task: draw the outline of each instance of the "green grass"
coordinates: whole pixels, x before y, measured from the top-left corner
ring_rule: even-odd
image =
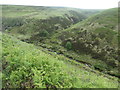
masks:
[[[110,63],[109,59],[111,58],[113,62],[114,66],[118,68],[115,60],[114,57],[118,56],[114,53],[110,53],[110,55],[105,54],[103,55],[102,51],[104,52],[107,45],[115,50],[117,50],[118,46],[117,29],[118,25],[117,24],[117,8],[115,8],[103,11],[94,15],[90,16],[89,18],[85,19],[74,25],[74,23],[69,20],[68,19],[68,15],[69,17],[73,16],[74,18],[79,16],[83,18],[83,16],[88,17],[91,11],[88,10],[87,12],[83,10],[68,8],[61,8],[51,7],[53,8],[47,7],[32,7],[18,6],[3,6],[3,12],[4,10],[8,16],[10,19],[14,18],[16,22],[16,18],[20,16],[14,15],[14,10],[15,12],[18,8],[18,12],[28,12],[28,14],[19,15],[24,17],[23,21],[24,19],[23,25],[19,26],[16,26],[12,23],[13,25],[10,29],[6,30],[7,33],[22,40],[27,40],[36,44],[36,42],[41,44],[45,43],[47,48],[50,44],[52,49],[56,48],[55,49],[56,52],[59,52],[61,49],[66,50],[64,47],[65,47],[65,41],[71,38],[72,39],[71,43],[76,42],[76,44],[72,45],[72,50],[75,50],[74,55],[70,55],[72,53],[67,51],[63,53],[68,56],[72,56],[74,58],[79,60],[80,61],[84,61],[91,64],[96,67],[101,67],[102,71],[108,69],[108,72],[117,71],[117,69],[113,67],[112,69]],[[44,38],[45,37],[40,37],[39,33],[43,30],[46,30],[49,34],[49,36]],[[93,45],[91,50],[89,47],[85,48],[85,45],[81,48],[80,49],[81,45],[82,47],[81,42],[85,44],[89,42],[89,45]],[[89,51],[89,55],[87,55],[87,59],[82,53],[81,55],[82,52],[87,52]],[[100,44],[98,45],[93,44],[93,42],[97,42]],[[88,31],[87,32],[86,36],[84,36],[84,31]],[[80,39],[82,34],[83,41],[79,40],[79,37]],[[7,7],[11,7],[11,8],[7,10],[5,8]],[[42,21],[38,19],[43,19],[46,21]],[[59,26],[59,29],[56,29],[56,26]],[[9,21],[7,18],[5,22]],[[100,51],[102,52],[98,54],[99,50]],[[85,15],[88,11],[89,11],[89,13]],[[13,14],[13,17],[9,17]],[[51,15],[53,18],[50,19]],[[84,51],[85,49],[88,50],[88,51]],[[95,38],[92,36],[96,36]],[[97,50],[95,47],[97,46]],[[95,59],[91,58],[94,57]],[[50,13],[47,12],[50,11]],[[10,22],[12,21],[13,23],[12,19]],[[80,18],[75,18],[78,19]],[[51,43],[54,42],[56,43]],[[80,44],[80,45],[76,45],[79,44]],[[112,52],[114,51],[109,51]]]
[[[3,45],[3,48],[1,48],[3,51],[2,56],[0,58],[3,62],[3,87],[25,87],[36,88],[47,87],[51,88],[62,87],[68,87],[91,88],[113,88],[118,86],[117,78],[109,79],[105,74],[95,71],[95,73],[91,72],[91,69],[94,70],[96,67],[103,70],[104,73],[111,72],[115,75],[117,71],[117,67],[116,60],[108,56],[116,57],[116,53],[111,53],[112,52],[117,49],[117,43],[118,45],[117,36],[117,8],[113,9],[107,10],[97,13],[100,10],[84,10],[69,8],[47,7],[20,6],[10,5],[3,5],[3,28],[7,34],[3,34],[3,41],[4,42],[0,41]],[[98,50],[107,50],[106,45],[114,50],[110,52],[110,55],[106,55],[108,59],[105,58],[99,59],[106,54],[101,53],[97,55]],[[91,52],[87,55],[81,51],[88,50],[90,49],[83,47],[89,45],[85,43],[90,43],[93,47]],[[71,50],[66,50],[65,46],[66,40],[71,41],[72,45]],[[50,34],[46,37],[40,37],[40,31],[46,30]],[[83,61],[92,65],[91,68],[88,67],[75,61],[76,60]],[[26,42],[31,42],[35,45],[25,43],[20,41],[21,40],[29,40]],[[47,48],[56,51],[52,53],[48,51]],[[95,59],[94,60],[93,56],[98,56],[103,55],[99,58]],[[79,39],[82,33],[83,41]],[[81,49],[80,47],[82,46],[81,42],[85,44]],[[91,42],[99,42],[99,44],[94,44]],[[87,31],[87,37],[83,35],[85,35],[85,31]],[[115,68],[110,65],[108,64],[114,64]],[[54,53],[60,53],[64,54],[60,55]],[[72,60],[66,57],[72,57]],[[16,36],[19,40],[15,39]],[[94,38],[95,35],[98,38]],[[74,46],[73,43],[77,43]],[[35,46],[37,43],[38,47]],[[74,21],[70,19],[75,19]],[[76,22],[78,24],[75,24],[75,20]]]
[[[7,5],[2,5],[3,15],[2,20],[3,18],[3,29],[10,30],[9,34],[10,33],[14,35],[18,35],[16,36],[20,37],[19,34],[23,34],[24,32],[24,36],[28,36],[28,38],[31,37],[32,34],[33,36],[41,30],[44,29],[44,30],[48,30],[50,33],[55,31],[55,29],[58,25],[60,29],[63,29],[70,26],[71,25],[78,22],[83,19],[85,19],[89,16],[95,13],[95,12],[99,12],[96,10],[94,10],[94,12],[87,10],[76,9],[72,8],[68,8],[48,7],[43,7],[23,6]],[[72,18],[76,20],[74,22],[72,19]],[[19,21],[19,23],[17,21],[18,19]],[[87,14],[86,14],[88,12],[90,12]],[[89,15],[88,14],[90,13],[91,14]],[[17,25],[16,25],[17,23],[19,24]],[[43,20],[45,21],[42,21]]]
[[[48,51],[44,52],[41,50],[45,50],[39,47],[39,49],[35,46],[31,44],[28,44],[24,42],[22,42],[16,39],[15,38],[5,34],[3,34],[2,37],[3,37],[2,42],[3,45],[2,50],[3,50],[1,59],[3,63],[3,70],[2,74],[3,84],[3,88],[17,88],[21,87],[32,88],[53,88],[58,87],[63,88],[61,87],[68,88],[76,87],[79,88],[117,88],[118,85],[117,78],[109,79],[108,78],[98,74],[88,71],[83,68],[84,65],[80,64],[77,66],[72,63],[70,63],[68,59],[63,56],[57,55],[56,56],[48,54]]]
[[[54,33],[50,38],[46,39],[43,42],[47,45],[45,46],[49,48],[49,44],[51,46],[50,49],[52,49],[58,52],[62,50],[64,52],[61,52],[65,55],[69,56],[78,60],[87,62],[93,65],[93,66],[101,68],[102,70],[106,72],[106,68],[108,72],[113,72],[116,74],[118,66],[114,67],[114,65],[111,65],[109,60],[110,58],[113,62],[119,62],[118,60],[111,57],[111,56],[116,57],[117,55],[117,53],[116,54],[112,53],[115,51],[116,53],[118,48],[118,31],[117,33],[118,21],[117,23],[118,16],[117,12],[118,10],[117,8],[113,8],[113,9],[106,10],[101,12],[86,19],[81,22],[78,23],[74,25],[72,25],[68,28],[66,29],[60,30]],[[66,49],[64,48],[66,44],[65,41],[69,40],[68,41],[70,40],[73,44],[74,42],[73,48],[73,52],[65,51]],[[81,48],[80,47],[82,46],[81,42],[84,43],[89,43],[89,45],[93,45],[93,47],[89,54],[90,55],[85,56],[82,53],[82,51],[86,53],[90,50],[89,47],[87,48],[84,48],[85,45]],[[108,53],[103,55],[105,48],[107,52],[111,52],[109,56]],[[108,48],[112,48],[114,51],[111,51],[107,50],[106,45]],[[99,50],[103,51],[103,53],[97,55],[96,53],[100,51]],[[91,43],[97,41],[100,43],[96,44]],[[86,30],[87,32],[86,37],[84,33]],[[97,58],[93,58],[94,56],[98,56]],[[81,38],[83,39],[83,41],[78,39]],[[83,51],[86,49],[89,50],[87,51]],[[106,55],[105,59],[104,57]],[[70,54],[73,53],[75,54]],[[76,45],[75,43],[76,41]],[[84,49],[82,49],[83,47]],[[103,58],[101,58],[102,56]],[[107,59],[108,57],[109,59]],[[96,47],[98,48],[95,48]]]
[[[3,28],[10,30],[9,33],[18,37],[19,38],[23,39],[30,38],[32,36],[36,35],[41,29],[48,30],[50,33],[53,32],[53,34],[56,29],[55,29],[57,25],[59,26],[59,30],[68,27],[73,24],[79,22],[81,20],[85,19],[90,16],[96,13],[102,11],[100,10],[85,10],[73,8],[57,7],[49,7],[29,6],[11,5],[2,5],[2,11],[3,11],[2,15],[3,21]],[[18,24],[17,20],[19,20],[19,25],[16,25],[17,22]],[[75,20],[74,22],[71,18],[72,16]],[[41,21],[43,20],[47,21],[45,22]],[[20,37],[23,36],[25,37]],[[49,23],[46,23],[47,22]],[[41,24],[42,23],[44,24]]]
[[[73,8],[59,7],[46,7],[40,6],[42,7],[38,6],[30,6],[14,5],[2,5],[2,8],[4,17],[15,17],[13,18],[21,17],[30,18],[45,19],[50,17],[61,16],[63,17],[66,13],[67,14],[71,16],[72,16],[69,11],[75,11],[79,13],[79,14],[83,14],[87,16],[87,17],[97,12],[99,12],[102,10],[85,10]]]

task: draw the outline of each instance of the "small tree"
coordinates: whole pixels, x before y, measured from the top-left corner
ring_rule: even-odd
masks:
[[[67,50],[71,50],[72,49],[72,45],[70,41],[68,41],[65,46],[67,49]]]
[[[48,31],[44,30],[42,30],[39,35],[42,37],[47,37],[49,35]]]

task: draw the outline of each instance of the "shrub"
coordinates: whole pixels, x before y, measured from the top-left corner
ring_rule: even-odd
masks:
[[[107,60],[107,64],[113,67],[116,67],[116,64],[114,59],[112,58],[111,58]]]
[[[72,45],[70,41],[68,41],[65,46],[67,49],[67,50],[71,50],[72,49]]]
[[[48,31],[44,30],[43,30],[38,34],[42,37],[47,37],[49,35]]]
[[[4,30],[5,29],[9,29],[11,27],[17,26],[21,26],[25,23],[23,19],[21,18],[7,18],[9,17],[5,18],[7,17],[2,17],[2,22]]]

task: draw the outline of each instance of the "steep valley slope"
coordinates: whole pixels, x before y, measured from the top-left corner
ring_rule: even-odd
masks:
[[[2,9],[3,10],[2,17],[3,22],[2,20],[3,25],[2,29],[7,31],[7,30],[14,35],[19,36],[20,39],[25,39],[35,35],[37,35],[45,33],[49,33],[50,36],[55,32],[59,31],[57,30],[62,30],[69,27],[74,24],[79,22],[85,19],[89,16],[100,11],[101,10],[93,10],[95,11],[89,10],[83,10],[71,8],[53,7],[43,7],[25,6],[4,5],[3,4]],[[23,36],[25,37],[22,37]]]
[[[105,10],[88,10],[72,8],[60,7],[50,7],[28,6],[6,5],[2,6],[3,13],[2,17],[3,23],[2,21],[3,39],[3,55],[2,59],[4,67],[6,70],[2,73],[4,74],[3,81],[4,79],[3,87],[28,87],[32,88],[37,87],[37,88],[42,87],[50,88],[65,87],[93,88],[112,87],[117,87],[117,78],[120,78],[120,73],[118,72],[120,60],[119,62],[118,57],[119,54],[118,41],[119,36],[118,33],[118,9],[116,8]],[[19,80],[23,75],[17,77],[18,73],[26,75],[20,82]],[[31,72],[26,68],[31,67]],[[13,72],[9,72],[9,75],[7,72],[13,69]],[[48,68],[52,68],[50,70],[50,73]],[[43,76],[41,79],[39,75]],[[42,69],[44,65],[45,69]],[[23,72],[19,71],[23,69]],[[15,68],[12,66],[16,65]],[[63,76],[60,78],[61,74]],[[37,60],[39,63],[38,65]],[[9,77],[6,79],[4,78]],[[75,78],[72,77],[75,76]]]
[[[34,46],[36,45],[26,43],[19,40],[9,35],[5,34],[2,34],[0,31],[0,37],[2,37],[2,39],[0,39],[0,43],[4,47],[0,48],[2,51],[2,55],[0,58],[0,59],[2,63],[2,87],[5,88],[50,88],[54,89],[59,88],[117,88],[118,86],[118,80],[116,77],[112,77],[108,75],[106,75],[97,71],[92,72],[90,68],[85,66],[86,65],[82,64],[72,61],[68,58],[64,57],[64,56],[51,53],[43,48],[39,47]]]
[[[53,46],[52,48],[56,51],[58,51],[65,54],[68,53],[67,56],[80,60],[78,59],[82,57],[78,57],[80,56],[87,55],[94,59],[85,60],[87,59],[83,60],[83,61],[90,64],[94,66],[94,68],[109,74],[114,75],[119,77],[119,71],[118,73],[119,66],[118,51],[119,53],[118,43],[119,41],[118,36],[119,38],[118,31],[118,10],[117,8],[113,8],[113,9],[106,10],[95,15],[94,15],[91,17],[68,28],[62,31],[60,31],[52,36],[51,39],[50,39],[43,41],[43,42]],[[67,50],[69,47],[65,46],[69,43],[71,44],[68,46],[71,46],[70,50]],[[72,50],[72,53],[76,53],[78,54],[77,56],[71,53]],[[63,48],[66,48],[66,50],[65,49]]]
[[[64,54],[66,56],[75,60],[79,62],[85,63],[89,65],[94,67],[96,69],[105,73],[109,74],[113,76],[120,77],[119,75],[120,75],[118,71],[119,67],[119,61],[118,57],[119,51],[118,46],[118,36],[119,38],[118,31],[118,10],[117,8],[113,8],[113,9],[106,10],[95,15],[91,16],[91,17],[68,28],[63,30],[60,30],[54,33],[48,38],[44,37],[40,38],[40,34],[38,35],[34,35],[27,41],[49,49],[60,54]],[[82,57],[82,62],[81,60]]]

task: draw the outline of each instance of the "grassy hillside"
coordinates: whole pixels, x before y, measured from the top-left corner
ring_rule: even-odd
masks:
[[[118,85],[117,78],[113,78],[109,76],[105,76],[105,75],[101,73],[101,74],[96,71],[96,73],[94,73],[90,71],[85,69],[86,66],[82,64],[79,64],[79,66],[73,62],[71,63],[69,59],[61,55],[53,55],[47,54],[51,52],[49,52],[42,48],[34,46],[35,45],[24,43],[26,42],[22,42],[8,35],[4,34],[3,35],[0,32],[0,36],[2,35],[3,39],[2,40],[3,48],[2,46],[3,54],[2,52],[2,57],[0,57],[0,60],[2,60],[3,66],[2,78],[3,82],[3,88],[47,88],[59,88],[57,87],[64,88],[71,88],[75,87],[80,88],[117,88]],[[1,44],[1,39],[0,42]]]
[[[17,17],[15,18],[19,17],[34,18],[41,19],[45,19],[51,17],[60,16],[64,16],[64,14],[68,14],[72,13],[68,11],[73,11],[78,13],[83,14],[86,16],[89,16],[98,12],[102,10],[97,10],[81,9],[74,8],[58,7],[52,7],[36,6],[23,6],[19,5],[21,6],[17,5],[2,5],[2,9],[3,11],[4,17]]]
[[[118,70],[119,61],[118,58],[118,11],[117,13],[118,9],[117,8],[113,8],[113,9],[106,10],[95,15],[94,15],[87,19],[74,25],[69,28],[63,30],[56,33],[51,37],[43,42],[44,43],[46,43],[46,45],[44,45],[40,43],[38,45],[51,49],[57,52],[65,55],[76,60],[77,60],[81,61],[80,58],[86,58],[82,60],[83,61],[92,65],[97,69],[101,71],[109,74],[114,75],[119,77]],[[89,59],[84,57],[84,55],[88,55],[89,58],[90,56],[89,60],[86,59]],[[35,44],[34,38],[32,39],[30,39],[30,41],[32,40]],[[67,45],[67,43],[69,43],[72,45]],[[70,51],[69,49],[70,47]],[[74,54],[71,54],[72,53]]]
[[[87,17],[100,11],[101,10],[83,10],[71,8],[57,7],[46,7],[28,6],[20,6],[4,5],[2,6],[3,14],[2,20],[3,18],[3,30],[9,30],[7,31],[14,35],[22,39],[30,38],[29,37],[38,35],[42,33],[43,33],[44,30],[49,33],[49,37],[50,36],[55,32],[59,30],[62,30],[69,27],[74,24],[87,18]]]
[[[1,43],[3,44],[3,51],[1,59],[3,63],[3,87],[23,87],[38,88],[42,87],[49,88],[58,88],[56,87],[72,88],[76,87],[83,88],[108,88],[117,87],[118,83],[116,78],[120,78],[120,73],[118,72],[120,60],[119,62],[118,58],[118,54],[120,50],[118,50],[118,9],[116,8],[105,10],[87,10],[71,8],[59,7],[49,7],[27,6],[3,5],[3,17],[2,15],[3,23],[2,21],[3,28],[3,32],[7,34],[3,34],[3,39]]]

